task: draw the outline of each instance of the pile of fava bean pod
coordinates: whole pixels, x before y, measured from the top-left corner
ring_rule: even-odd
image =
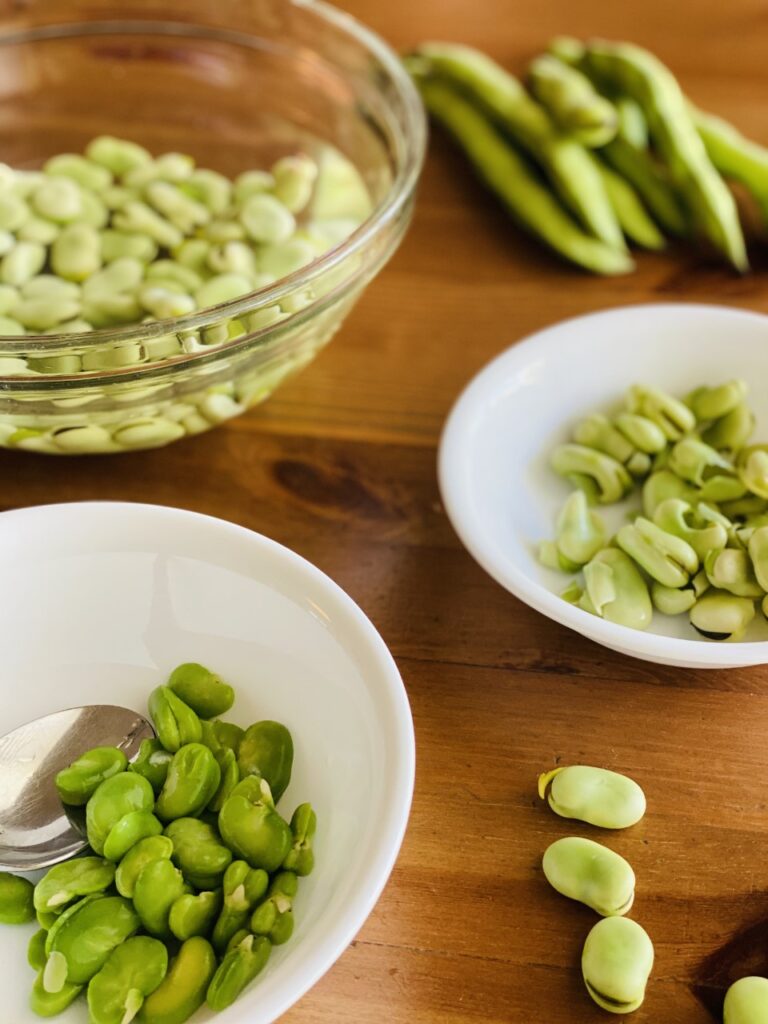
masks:
[[[148,705],[158,738],[145,740],[132,763],[118,747],[99,747],[86,752],[56,776],[56,785],[63,804],[84,809],[90,854],[54,866],[36,885],[21,877],[0,873],[0,922],[23,923],[37,918],[40,928],[29,942],[28,961],[37,974],[30,1000],[31,1009],[44,1018],[59,1014],[85,992],[92,1024],[184,1024],[205,1002],[213,1012],[228,1008],[266,965],[273,946],[287,942],[294,929],[293,905],[300,877],[312,872],[316,817],[309,803],[300,805],[288,823],[275,808],[291,778],[294,745],[288,728],[274,721],[259,721],[245,730],[219,718],[234,704],[233,688],[201,664],[187,663],[176,668],[165,685],[153,690]]]
[[[613,416],[595,413],[575,425],[571,442],[560,445],[551,453],[551,467],[576,487],[558,516],[555,540],[542,542],[538,557],[547,566],[567,573],[583,572],[583,585],[575,581],[561,593],[566,600],[611,622],[643,630],[650,626],[654,608],[665,615],[688,614],[692,627],[710,640],[739,640],[754,618],[756,602],[768,616],[768,444],[749,444],[755,421],[747,403],[745,382],[734,380],[719,386],[697,388],[682,400],[650,387],[634,386],[628,391],[624,409]],[[627,498],[635,488],[641,488],[642,508],[610,538],[602,517],[590,506],[596,503],[609,505]]]
[[[759,219],[768,224],[768,149],[748,140],[726,121],[696,109],[685,96],[671,71],[648,51],[628,43],[558,39],[530,65],[525,84],[482,52],[455,43],[426,42],[404,58],[431,116],[453,136],[483,180],[520,225],[566,259],[587,270],[602,274],[623,274],[633,269],[628,243],[648,249],[663,249],[667,236],[696,239],[742,273],[749,268],[746,246],[736,202],[727,182],[736,180],[753,200]]]

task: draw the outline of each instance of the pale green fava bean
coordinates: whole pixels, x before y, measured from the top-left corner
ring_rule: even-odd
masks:
[[[141,233],[149,236],[161,247],[172,249],[181,244],[184,238],[183,232],[173,224],[161,216],[148,204],[135,200],[131,200],[120,210],[113,215],[113,227],[118,230],[130,233]]]
[[[768,591],[768,525],[764,525],[755,529],[748,541],[748,549],[756,578],[763,590]]]
[[[133,169],[150,163],[152,159],[151,154],[143,147],[134,142],[104,135],[93,139],[86,148],[85,154],[88,159],[107,168],[117,176],[122,176]]]
[[[222,904],[221,890],[214,891],[202,891],[196,895],[186,894],[178,898],[172,906],[169,917],[169,926],[173,935],[181,941],[185,941],[195,936],[205,936],[209,934],[220,912]]]
[[[682,480],[674,473],[666,469],[662,469],[651,474],[645,482],[642,497],[644,514],[649,518],[653,518],[656,510],[661,503],[670,498],[677,498],[690,503],[696,501],[697,493],[694,487]]]
[[[254,241],[264,244],[279,244],[288,240],[297,228],[294,216],[281,202],[271,195],[262,192],[246,198],[240,211],[240,219],[248,234]]]
[[[54,242],[51,251],[51,265],[56,274],[68,280],[82,282],[97,272],[102,267],[102,250],[101,239],[96,228],[87,224],[78,223],[69,225],[63,229]]]
[[[643,516],[637,518],[633,524],[626,524],[617,532],[616,541],[620,548],[633,559],[654,579],[666,586],[673,587],[683,587],[699,567],[699,559],[691,545],[680,538],[667,533]]]
[[[601,414],[592,414],[579,423],[573,431],[573,440],[578,444],[597,449],[625,465],[635,452],[635,446],[625,437],[620,433],[607,417]]]
[[[37,911],[59,913],[72,902],[85,896],[105,891],[115,879],[115,866],[101,857],[88,856],[75,859],[53,866],[37,884],[34,890],[34,906]]]
[[[186,235],[190,235],[199,227],[207,223],[211,218],[211,214],[208,208],[191,197],[175,185],[165,181],[155,181],[147,185],[146,194],[148,201],[153,207]]]
[[[304,803],[297,807],[291,819],[290,826],[293,838],[292,847],[283,862],[282,868],[302,877],[309,875],[314,867],[314,860],[313,843],[317,826],[317,820],[315,812],[309,803]]]
[[[231,240],[217,245],[212,245],[207,254],[206,261],[208,268],[215,274],[234,273],[248,278],[253,279],[256,273],[256,257],[251,246],[244,242],[235,240]]]
[[[705,559],[704,566],[710,584],[721,591],[725,591],[738,597],[751,598],[762,598],[763,590],[755,575],[752,562],[748,553],[744,550],[727,548],[719,551],[712,550]]]
[[[183,817],[171,822],[165,830],[165,836],[173,841],[173,861],[182,871],[186,879],[198,889],[214,889],[221,886],[223,876],[232,861],[232,852],[222,843],[217,831],[209,824],[192,817]]]
[[[714,590],[704,593],[690,611],[690,621],[694,628],[706,638],[719,641],[736,640],[740,638],[754,617],[755,612],[753,600]]]
[[[133,897],[137,879],[147,865],[156,860],[170,860],[174,851],[173,841],[162,834],[140,840],[137,844],[130,849],[118,866],[115,877],[115,882],[118,892],[128,899]]]
[[[208,987],[217,969],[217,959],[211,944],[201,937],[193,937],[183,943],[163,982],[144,1002],[139,1019],[142,1024],[183,1024],[203,1005]]]
[[[26,332],[24,326],[13,318],[4,316],[0,316],[0,336],[23,336]]]
[[[538,791],[541,798],[547,798],[550,808],[561,817],[580,820],[602,828],[621,829],[634,825],[644,816],[647,801],[641,787],[628,777],[606,769],[581,765],[556,768],[539,776]]]
[[[137,757],[128,766],[129,770],[141,775],[149,781],[156,795],[160,793],[166,780],[173,754],[165,750],[160,741],[153,738],[147,738],[141,743]]]
[[[202,285],[195,293],[195,299],[199,308],[206,308],[219,305],[250,293],[253,289],[253,284],[249,278],[241,274],[228,273],[216,275]]]
[[[154,805],[154,794],[149,781],[134,773],[124,772],[108,779],[101,784],[86,805],[86,827],[89,844],[96,854],[103,854],[105,842],[113,826],[117,824],[123,816],[132,811],[151,811]]]
[[[735,379],[719,386],[711,387],[703,386],[697,389],[688,397],[687,402],[696,417],[699,421],[718,419],[733,411],[745,399],[747,392],[747,384],[742,380]]]
[[[180,185],[181,190],[187,195],[206,206],[214,214],[219,215],[225,213],[230,205],[233,189],[232,182],[223,175],[215,171],[207,169],[196,169]]]
[[[688,543],[702,562],[711,551],[723,549],[728,541],[728,530],[719,516],[708,517],[706,506],[701,504],[695,509],[687,502],[681,499],[671,498],[663,501],[656,507],[653,517],[654,523],[666,532],[680,538]]]
[[[234,181],[234,196],[237,204],[242,205],[250,196],[272,191],[275,184],[274,178],[270,172],[258,169],[242,172]]]
[[[664,451],[668,442],[666,435],[659,425],[646,417],[633,413],[624,412],[618,415],[615,422],[617,430],[640,451],[650,455],[657,454]]]
[[[109,169],[90,160],[80,154],[68,153],[64,153],[51,157],[44,165],[43,170],[46,175],[70,178],[85,189],[91,191],[100,192],[112,185],[113,176]]]
[[[669,468],[683,479],[699,487],[703,486],[706,480],[715,475],[715,470],[724,470],[726,475],[733,475],[735,471],[733,464],[716,450],[703,442],[693,438],[686,438],[677,443],[670,453]]]
[[[24,241],[37,242],[46,245],[52,244],[58,236],[62,226],[38,217],[31,217],[17,230],[17,240]],[[10,246],[4,251],[10,251]]]
[[[318,175],[318,165],[308,156],[302,153],[284,157],[275,162],[271,170],[274,180],[273,194],[292,214],[297,214],[307,206],[312,195],[313,187]]]
[[[616,548],[606,548],[595,556],[584,568],[586,591],[579,603],[582,608],[611,622],[643,630],[649,626],[652,616],[652,606],[646,582],[630,557]]]
[[[69,178],[61,177],[49,177],[44,179],[33,193],[31,199],[32,204],[37,213],[46,219],[61,223],[68,223],[76,220],[81,214],[83,209],[82,192],[78,184]]]
[[[561,894],[584,903],[603,916],[621,916],[628,912],[634,901],[635,874],[627,861],[613,851],[591,840],[580,837],[566,837],[551,844],[545,852],[542,865],[547,880]]]
[[[211,719],[223,714],[233,706],[235,697],[233,688],[222,680],[220,676],[204,666],[197,663],[185,663],[174,669],[169,678],[167,685],[176,695],[195,711],[201,719]]]
[[[192,292],[202,284],[202,277],[198,272],[187,266],[169,259],[163,259],[152,262],[147,268],[146,275],[147,281],[157,280],[169,282],[173,281],[186,292]]]
[[[192,296],[178,291],[174,288],[169,287],[170,282],[164,285],[150,281],[141,286],[138,295],[139,301],[144,309],[160,320],[173,318],[186,315],[196,310],[196,303]]]
[[[551,463],[554,470],[561,475],[581,474],[593,479],[599,489],[598,499],[601,503],[608,504],[621,500],[631,487],[631,478],[623,465],[609,456],[585,446],[573,444],[564,444],[557,447],[552,454]]]
[[[29,880],[6,872],[0,872],[0,923],[9,924],[21,924],[34,920],[35,912],[33,899],[34,893],[34,887]]]
[[[146,997],[156,990],[166,975],[168,966],[168,953],[164,944],[156,939],[142,936],[129,939],[112,952],[102,968],[90,981],[87,995],[91,1024],[129,1024],[138,1013]]]
[[[25,299],[16,304],[13,311],[14,319],[30,330],[39,332],[47,330],[76,317],[80,311],[80,304],[78,300],[74,300],[61,296],[49,296],[51,297]]]
[[[244,927],[253,908],[266,892],[269,884],[269,875],[262,869],[252,869],[246,861],[241,860],[232,862],[225,872],[223,882],[223,907],[213,930],[212,941],[219,954],[226,950],[236,933]]]
[[[121,897],[88,896],[62,913],[47,935],[46,946],[47,961],[44,976],[45,991],[53,993],[61,990],[65,983],[86,984],[101,968],[114,948],[118,946],[137,931],[142,922],[129,901]]]
[[[202,812],[217,791],[221,780],[220,768],[211,750],[201,743],[189,743],[180,748],[175,754],[170,766],[164,786],[158,798],[155,810],[159,818],[166,822],[179,818],[194,817]]]
[[[11,193],[0,194],[0,229],[7,232],[16,232],[31,216],[30,210],[22,198]]]
[[[36,971],[40,971],[44,968],[46,960],[45,949],[47,934],[45,929],[41,928],[33,934],[29,941],[27,949],[27,960],[30,966]]]
[[[606,544],[606,531],[601,516],[589,509],[586,495],[581,491],[575,491],[565,502],[558,517],[556,528],[556,543],[558,551],[569,563],[576,567],[582,566],[592,559]]]
[[[752,493],[761,498],[768,498],[768,450],[754,449],[748,452],[745,461],[740,467],[740,478]]]
[[[639,414],[649,419],[658,425],[669,440],[676,441],[696,427],[696,419],[692,411],[682,402],[658,390],[636,385],[631,388],[627,397],[627,404],[630,412]]]
[[[120,861],[130,849],[143,839],[159,835],[163,832],[163,827],[159,820],[151,813],[147,811],[132,811],[122,817],[111,829],[104,843],[104,858],[116,863]]]
[[[308,241],[294,237],[281,244],[263,246],[259,253],[258,265],[261,273],[276,279],[289,276],[313,261],[315,257],[315,251],[313,245]]]
[[[212,979],[207,992],[207,1002],[209,1007],[215,1011],[221,1011],[231,1005],[248,985],[265,967],[271,953],[272,945],[266,937],[248,935],[240,944],[226,954]]]
[[[163,858],[150,861],[142,870],[135,882],[133,898],[133,905],[146,931],[155,936],[162,938],[170,938],[169,918],[171,909],[176,900],[185,893],[185,883],[182,873],[168,860]]]
[[[44,986],[44,971],[40,970],[31,991],[29,1005],[33,1012],[37,1015],[45,1018],[57,1016],[75,1001],[82,991],[84,986],[77,984],[65,983],[57,993],[48,993]]]
[[[633,920],[622,917],[609,917],[597,923],[587,936],[582,955],[582,974],[589,994],[600,1007],[610,1012],[621,1014],[631,1013],[640,1007],[644,999],[647,982],[653,967],[654,953],[652,942],[643,928]]]
[[[156,241],[144,234],[124,232],[108,229],[101,233],[100,239],[102,260],[106,263],[110,263],[119,258],[129,257],[150,265],[157,255],[158,251],[158,246]]]
[[[153,691],[149,699],[149,712],[158,734],[160,741],[165,749],[173,753],[177,752],[180,747],[189,743],[200,743],[202,732],[199,716],[187,705],[167,686],[160,686]]]
[[[739,450],[746,444],[754,429],[755,423],[754,415],[746,403],[741,403],[729,413],[712,423],[701,435],[703,441],[715,449],[726,449],[732,452]]]
[[[740,979],[731,985],[726,993],[723,1010],[723,1024],[768,1024],[768,979],[758,976],[748,976]]]
[[[673,588],[667,587],[653,580],[651,587],[651,595],[654,607],[663,614],[672,616],[681,614],[691,610],[697,600],[697,594],[692,582],[682,588]]]
[[[45,263],[46,257],[46,247],[38,242],[18,242],[14,249],[5,256],[0,263],[0,279],[3,283],[18,287],[40,273]]]
[[[55,780],[60,799],[67,804],[77,806],[85,805],[101,784],[108,779],[125,771],[127,764],[127,757],[119,748],[108,746],[94,748],[82,754],[68,767],[58,773]]]

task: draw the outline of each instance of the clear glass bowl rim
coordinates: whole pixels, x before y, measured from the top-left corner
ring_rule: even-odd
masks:
[[[427,135],[426,115],[417,90],[395,51],[376,33],[353,16],[321,0],[285,0],[291,6],[309,9],[359,43],[380,62],[390,76],[402,103],[404,118],[402,137],[404,149],[387,195],[352,234],[308,265],[268,286],[224,303],[180,317],[124,326],[104,328],[81,334],[52,334],[0,335],[0,345],[6,355],[61,349],[76,344],[81,349],[144,341],[181,331],[192,331],[219,323],[222,319],[239,317],[278,302],[344,262],[351,255],[365,249],[369,242],[397,217],[414,192],[420,175],[425,155]],[[55,37],[58,30],[67,35],[86,35],[102,30],[102,26],[144,26],[147,30],[162,31],[162,27],[184,29],[187,33],[196,26],[190,22],[173,22],[170,18],[161,20],[117,19],[103,21],[51,24],[41,27],[4,32],[0,24],[0,46],[21,39]],[[210,348],[218,354],[243,343],[242,335]],[[180,368],[200,354],[192,352],[174,359],[175,368]],[[56,375],[59,383],[69,380],[83,380],[83,375]],[[203,33],[216,35],[218,29],[200,26]],[[28,381],[23,376],[3,380]],[[268,327],[259,333],[269,338]]]

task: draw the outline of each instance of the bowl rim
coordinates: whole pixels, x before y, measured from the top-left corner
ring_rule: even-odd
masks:
[[[487,542],[477,525],[469,496],[467,424],[478,405],[498,378],[559,346],[561,329],[582,321],[617,319],[650,312],[669,313],[673,316],[688,315],[692,312],[768,324],[768,315],[716,304],[671,302],[667,303],[638,303],[613,307],[565,318],[527,335],[504,350],[483,366],[462,390],[452,406],[444,425],[439,444],[437,463],[439,488],[447,514],[463,545],[486,572],[512,594],[535,610],[577,632],[610,648],[639,657],[675,665],[685,659],[703,668],[717,668],[768,663],[768,641],[747,641],[719,645],[703,640],[665,636],[609,622],[569,603],[511,563],[500,565],[494,555],[495,545]]]
[[[43,531],[55,519],[90,515],[123,517],[127,515],[147,519],[147,543],[152,544],[151,523],[160,519],[188,527],[225,533],[239,541],[265,553],[271,561],[285,562],[294,573],[308,580],[313,592],[321,593],[333,612],[347,623],[364,645],[388,699],[393,721],[393,780],[387,791],[398,796],[387,803],[377,835],[381,835],[368,862],[361,869],[361,881],[357,896],[352,892],[332,928],[319,943],[303,952],[305,967],[300,982],[296,974],[284,995],[275,994],[265,1001],[268,1020],[276,1020],[312,988],[337,961],[366,921],[380,897],[398,857],[408,824],[415,780],[415,734],[407,691],[396,663],[381,635],[366,614],[347,592],[314,564],[288,547],[250,528],[210,515],[176,507],[125,501],[73,501],[23,507],[0,512],[0,529],[13,530],[16,522],[36,520]],[[119,535],[119,522],[114,530]]]
[[[32,348],[38,352],[76,345],[85,348],[152,339],[180,331],[193,331],[227,318],[235,319],[264,305],[271,305],[334,268],[362,249],[397,217],[414,193],[425,159],[427,136],[426,115],[418,91],[396,52],[382,37],[353,16],[322,0],[285,0],[291,6],[310,10],[364,47],[384,68],[395,87],[403,111],[402,154],[386,196],[350,235],[306,266],[268,285],[226,302],[179,317],[99,329],[78,334],[50,334],[0,335],[0,343],[7,354]],[[174,22],[172,18],[146,19],[114,17],[109,19],[51,22],[33,29],[0,26],[0,45],[12,44],[16,39],[53,38],[58,30],[70,37],[98,34],[108,28],[112,31],[126,30],[162,33],[164,29],[192,35],[199,26],[196,22]],[[245,335],[208,347],[207,352],[223,353],[243,342]],[[231,41],[238,33],[204,25],[205,35],[215,36],[219,34]],[[191,352],[174,359],[174,365],[184,366],[202,353]],[[83,374],[71,375],[54,375],[57,383],[85,379]],[[27,381],[24,377],[0,378],[0,380]],[[270,327],[253,334],[269,335]],[[259,37],[239,33],[245,40]],[[164,365],[162,360],[152,366]]]

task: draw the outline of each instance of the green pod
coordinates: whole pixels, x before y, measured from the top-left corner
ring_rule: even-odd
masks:
[[[215,889],[221,885],[224,873],[232,861],[232,853],[222,842],[214,827],[196,818],[186,817],[174,820],[166,827],[165,834],[173,843],[173,861],[182,871],[186,879],[198,889]]]
[[[649,455],[657,455],[666,449],[668,442],[667,436],[657,422],[636,413],[624,412],[617,416],[615,422],[617,431],[639,451]]]
[[[619,502],[632,487],[631,477],[625,467],[612,457],[582,445],[572,444],[563,444],[554,449],[551,458],[552,468],[561,476],[569,477],[573,474],[583,475],[593,480],[598,489],[598,501],[603,504]]]
[[[240,772],[236,754],[232,749],[223,747],[213,753],[220,769],[221,779],[218,789],[208,805],[208,809],[218,814],[224,803],[240,780]]]
[[[145,930],[152,935],[164,939],[170,938],[169,918],[171,909],[176,900],[185,893],[186,889],[182,873],[168,859],[157,859],[149,862],[142,870],[135,882],[133,898],[133,905]]]
[[[671,498],[676,498],[691,503],[697,500],[697,493],[695,488],[681,479],[674,473],[667,469],[659,469],[651,474],[643,485],[642,499],[644,515],[648,518],[653,518],[656,510],[661,503]]]
[[[146,778],[150,783],[156,796],[161,791],[166,779],[173,754],[166,750],[158,739],[149,738],[142,741],[136,759],[128,765],[129,770]]]
[[[653,968],[654,956],[653,944],[644,929],[633,920],[622,917],[608,917],[596,924],[587,936],[582,955],[582,972],[587,991],[598,1006],[612,1013],[623,1014],[634,1012],[643,1002],[648,979]]]
[[[44,973],[41,969],[38,974],[32,989],[29,1002],[30,1007],[35,1014],[44,1018],[58,1016],[74,1002],[83,990],[83,985],[70,984],[65,982],[61,989],[55,993],[48,993],[44,986]]]
[[[707,444],[719,450],[738,451],[747,443],[755,427],[755,417],[747,403],[743,402],[728,413],[708,426],[701,434],[702,440]]]
[[[667,533],[645,517],[639,516],[633,524],[627,524],[617,532],[616,541],[620,548],[633,559],[654,579],[668,587],[683,587],[699,567],[699,560],[693,548],[685,540]]]
[[[577,424],[573,432],[574,443],[595,449],[613,458],[622,464],[626,464],[635,452],[636,448],[611,422],[604,414],[592,414]]]
[[[705,560],[704,565],[708,580],[713,587],[742,598],[758,598],[762,596],[763,590],[755,575],[752,562],[748,553],[742,549],[727,548],[719,551],[711,551]]]
[[[733,983],[725,994],[725,1001],[723,1005],[723,1024],[768,1024],[768,978],[754,977],[741,978]]]
[[[103,967],[90,981],[87,996],[91,1024],[129,1024],[139,1011],[146,997],[156,990],[166,976],[168,965],[168,952],[163,943],[155,939],[144,936],[129,939],[113,950]]]
[[[679,441],[672,449],[669,460],[669,469],[682,479],[701,488],[707,480],[717,476],[732,476],[735,472],[733,464],[716,450],[698,439],[690,437]]]
[[[687,403],[699,421],[715,420],[723,417],[731,412],[745,400],[747,392],[747,384],[742,380],[734,379],[724,384],[713,387],[703,386],[698,388],[688,396]]]
[[[768,591],[768,525],[764,525],[754,529],[748,543],[748,550],[755,576],[760,586],[764,591]]]
[[[298,890],[298,880],[296,874],[290,871],[280,871],[273,878],[266,897],[255,909],[251,917],[250,926],[253,934],[266,936],[273,945],[284,944],[292,936],[294,927],[293,902]]]
[[[273,947],[267,937],[248,935],[239,945],[225,955],[210,983],[207,993],[207,1003],[212,1010],[219,1012],[230,1006],[265,967]]]
[[[628,777],[606,769],[580,765],[557,768],[539,775],[538,786],[539,796],[543,799],[547,798],[550,808],[561,817],[580,820],[602,828],[621,829],[634,825],[643,817],[646,807],[645,795],[640,786]]]
[[[753,600],[714,590],[704,593],[691,610],[690,615],[691,624],[702,635],[709,639],[721,641],[739,640],[754,617],[755,612]]]
[[[183,746],[190,743],[200,743],[202,732],[199,716],[187,705],[167,686],[160,686],[153,691],[149,699],[149,712],[163,747],[174,754]]]
[[[219,815],[219,827],[223,840],[237,856],[247,861],[251,867],[273,872],[280,867],[292,845],[292,836],[289,826],[275,810],[268,783],[262,778],[252,776],[242,779],[225,802]]]
[[[85,985],[102,967],[113,950],[136,932],[142,922],[129,901],[121,897],[99,896],[88,896],[65,911],[48,934],[46,945],[47,961],[44,976],[45,990],[53,994],[66,984]]]
[[[745,450],[739,460],[739,472],[741,480],[751,493],[763,499],[768,498],[768,450],[759,446],[755,446]]]
[[[212,723],[215,734],[220,744],[233,750],[236,756],[238,754],[240,745],[246,731],[236,724],[218,720]]]
[[[314,867],[314,860],[313,843],[317,826],[317,820],[315,812],[309,803],[303,803],[297,807],[291,819],[290,825],[293,841],[291,848],[283,862],[282,868],[302,877],[309,875]]]
[[[654,511],[653,520],[658,527],[667,533],[684,540],[695,552],[701,562],[710,552],[723,549],[728,542],[729,534],[723,518],[700,503],[695,509],[687,502],[681,499],[671,498],[660,503]]]
[[[34,893],[34,886],[28,879],[5,872],[0,872],[0,923],[7,924],[22,924],[34,920],[35,916]]]
[[[603,146],[616,135],[619,120],[616,108],[611,102],[597,92],[589,79],[576,69],[569,66],[550,54],[543,54],[535,59],[529,67],[528,81],[532,94],[548,111],[561,130],[588,148]]]
[[[690,611],[693,607],[697,600],[697,595],[692,582],[681,588],[671,588],[654,581],[651,586],[651,595],[654,607],[663,614],[673,616]]]
[[[630,390],[627,396],[628,411],[649,419],[660,428],[668,440],[677,441],[696,427],[696,420],[694,414],[684,403],[665,393],[655,389],[635,385]]]
[[[289,730],[280,723],[268,720],[255,723],[247,729],[240,744],[238,755],[238,765],[242,779],[250,775],[257,775],[265,779],[269,785],[274,803],[278,802],[290,783],[294,753],[293,741]]]
[[[574,491],[564,503],[557,520],[556,529],[556,543],[558,551],[575,569],[589,562],[606,544],[606,532],[604,524],[599,514],[590,510],[585,494],[580,491]]]
[[[724,119],[705,113],[690,105],[690,112],[711,161],[726,180],[736,180],[742,183],[752,195],[760,208],[764,218],[768,218],[768,186],[766,179],[768,172],[768,149],[746,138],[732,125]]]
[[[643,630],[649,626],[652,616],[652,607],[647,585],[631,558],[617,548],[607,548],[597,554],[584,569],[586,589],[580,603],[581,607],[611,622]]]
[[[182,942],[196,936],[209,936],[221,911],[222,903],[221,890],[199,892],[197,895],[185,894],[178,898],[171,907],[169,918],[169,928],[173,935]]]
[[[635,875],[627,861],[615,852],[591,840],[580,837],[565,837],[554,842],[545,851],[542,862],[543,871],[550,884],[561,894],[585,904],[603,916],[621,916],[627,913],[634,902],[635,886]]]
[[[143,869],[152,861],[163,859],[170,860],[174,851],[173,843],[168,837],[158,835],[140,840],[136,845],[131,848],[118,865],[115,876],[115,882],[118,892],[126,898],[133,898],[136,882]]]
[[[250,912],[267,891],[269,883],[269,875],[263,869],[253,869],[244,861],[235,861],[227,869],[224,876],[222,889],[223,907],[214,928],[212,937],[213,945],[219,953],[223,953],[235,934],[246,925]]]
[[[636,190],[626,179],[601,159],[596,160],[605,189],[625,237],[630,241],[644,248],[655,251],[659,251],[665,248],[666,244],[664,237],[647,211]]]
[[[161,820],[168,822],[177,818],[198,816],[217,792],[221,779],[219,765],[210,749],[201,743],[187,743],[175,753],[169,769],[167,778],[156,804],[156,813]]]
[[[150,782],[135,773],[124,772],[108,779],[101,784],[89,800],[86,807],[86,826],[88,841],[94,852],[99,855],[103,854],[105,842],[111,830],[123,816],[132,811],[142,811],[151,812],[154,806],[154,795]]]
[[[104,843],[103,855],[107,860],[117,863],[128,853],[130,849],[143,839],[159,835],[163,832],[163,827],[159,820],[151,813],[147,811],[132,811],[122,817],[111,829]]]
[[[60,798],[65,805],[84,806],[102,783],[113,776],[125,771],[127,767],[127,758],[124,752],[115,747],[104,746],[91,749],[79,757],[68,767],[59,772],[56,777],[55,782]]]
[[[40,928],[32,936],[29,941],[27,949],[27,960],[29,965],[36,971],[41,971],[45,966],[46,958],[45,949],[47,934],[45,929]]]
[[[44,912],[61,913],[64,908],[84,896],[103,892],[111,886],[115,877],[115,866],[107,860],[92,855],[73,859],[53,866],[37,884],[34,890],[34,905],[36,910]]]
[[[167,684],[171,690],[203,719],[212,719],[226,712],[232,707],[235,697],[233,688],[209,669],[197,663],[186,663],[179,666],[172,672]]]
[[[139,1018],[141,1024],[183,1024],[203,1005],[208,987],[216,971],[217,961],[214,951],[209,942],[201,937],[193,937],[183,943],[164,980],[154,992],[144,1001]]]

